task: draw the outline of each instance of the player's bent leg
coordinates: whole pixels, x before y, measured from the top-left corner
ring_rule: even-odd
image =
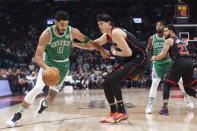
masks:
[[[190,87],[187,86],[185,87],[184,88],[187,94],[194,97],[195,98],[197,98],[197,92],[193,89]]]
[[[45,101],[47,105],[51,104],[54,100],[58,92],[56,90],[50,89],[49,88],[49,92],[45,100]]]
[[[108,88],[110,88],[110,92],[109,90],[107,94],[108,95],[108,99],[106,95],[106,98],[109,100],[111,100],[111,104],[114,100],[114,96],[117,102],[117,112],[115,112],[112,116],[110,113],[110,118],[114,117],[113,118],[111,122],[110,120],[111,123],[116,122],[118,122],[122,120],[126,120],[128,117],[128,115],[124,106],[122,95],[121,85],[120,80],[125,79],[123,78],[128,77],[128,73],[131,68],[133,65],[133,63],[132,62],[128,62],[119,68],[108,77],[104,83],[105,86],[106,84],[105,91]],[[110,107],[112,112],[112,104]],[[114,109],[116,109],[115,106]]]
[[[157,89],[161,80],[159,77],[158,78],[155,70],[153,66],[152,77],[152,83],[149,94],[148,102],[146,110],[146,114],[152,114],[152,105],[154,101],[155,97],[156,99]]]
[[[42,90],[43,89],[41,85],[38,85],[34,87],[25,97],[23,102],[20,106],[18,110],[11,119],[6,122],[6,124],[10,127],[14,127],[17,120],[18,121],[20,119],[21,119],[23,111],[31,105],[34,101],[36,97]]]
[[[169,81],[165,81],[164,83],[163,92],[163,103],[164,101],[162,109],[159,111],[159,115],[168,115],[169,114],[168,109],[168,102],[170,94],[170,90],[171,84]]]
[[[148,103],[146,110],[147,115],[148,114],[151,114],[152,112],[152,104],[153,104],[155,97],[156,99],[157,89],[161,80],[160,78],[155,78],[157,79],[153,79],[149,94]]]
[[[44,70],[40,69],[39,72],[37,81],[35,86],[25,97],[22,104],[20,106],[17,111],[11,119],[6,122],[6,124],[10,127],[14,127],[17,121],[21,119],[22,115],[22,114],[26,108],[27,108],[34,102],[37,95],[41,92],[45,85],[42,80],[42,71]]]
[[[152,82],[152,83],[149,94],[149,99],[151,97],[152,98],[156,98],[157,90],[158,87],[161,80],[160,78],[155,78],[157,79],[153,79]]]
[[[26,95],[24,99],[24,103],[26,103],[30,105],[30,104],[34,103],[36,96],[41,92],[42,92],[43,87],[44,89],[45,84],[43,83],[44,84],[40,83],[36,83],[36,86]]]
[[[105,118],[100,120],[101,123],[112,123],[116,122],[114,120],[114,115],[116,111],[117,113],[117,109],[114,95],[113,91],[110,86],[109,84],[110,82],[110,78],[109,80],[110,75],[108,75],[105,79],[103,83],[103,87],[105,96],[109,104],[110,108],[110,113]]]
[[[45,99],[41,99],[39,105],[38,109],[36,110],[35,117],[36,117],[43,112],[43,111],[47,109],[48,105],[50,105],[54,100],[57,94],[61,88],[63,84],[64,80],[63,78],[59,85],[53,87],[49,87],[49,91],[47,97]],[[64,78],[66,77],[65,75]]]
[[[157,89],[161,80],[160,78],[155,78],[157,79],[153,79],[149,94],[148,102],[146,110],[146,114],[152,114],[152,105],[154,101],[155,97],[156,99]]]
[[[54,89],[49,89],[49,91],[47,97],[45,99],[41,99],[41,101],[40,101],[38,109],[36,111],[36,117],[39,113],[40,115],[46,108],[47,110],[48,105],[50,105],[54,100],[57,94],[57,91],[53,90]]]
[[[110,86],[112,90],[117,102],[117,108],[118,112],[122,113],[126,113],[126,112],[123,101],[121,86],[120,80],[123,79],[126,73],[128,74],[127,71],[125,71],[119,68],[120,69],[116,69],[118,70],[112,74],[111,75],[109,78],[109,88]]]
[[[185,91],[184,89],[183,82],[182,78],[181,78],[178,83],[180,89],[183,93],[184,94],[184,98],[185,106],[190,109],[193,109],[194,107],[194,105],[189,96]]]

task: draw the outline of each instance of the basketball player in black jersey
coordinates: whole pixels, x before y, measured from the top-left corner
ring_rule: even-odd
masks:
[[[173,25],[169,25],[164,28],[164,34],[166,38],[166,40],[164,44],[164,47],[162,52],[156,56],[153,56],[151,60],[157,60],[161,59],[167,55],[168,51],[172,60],[173,61],[172,66],[169,71],[165,80],[163,92],[163,103],[164,101],[163,107],[159,113],[161,115],[168,115],[168,101],[170,93],[170,87],[174,84],[175,86],[182,76],[184,88],[187,94],[196,98],[197,98],[197,92],[191,88],[192,84],[194,84],[197,80],[194,80],[193,78],[194,70],[194,66],[192,62],[192,58],[191,58],[184,42],[175,36],[175,29]]]
[[[113,72],[106,78],[103,84],[104,92],[107,100],[110,106],[110,114],[104,119],[99,122],[104,123],[112,123],[127,119],[128,117],[123,102],[121,87],[121,85],[120,81],[124,79],[131,78],[137,74],[143,73],[144,71],[144,67],[146,59],[147,55],[146,57],[145,51],[142,47],[139,40],[132,34],[123,29],[117,27],[113,27],[111,23],[111,17],[107,14],[102,14],[97,16],[97,20],[99,28],[103,35],[99,38],[95,40],[94,39],[95,44],[99,44],[101,46],[107,43],[109,43],[113,46],[111,48],[111,52],[114,56],[118,56],[122,58],[122,61],[120,61],[120,64],[115,67]]]

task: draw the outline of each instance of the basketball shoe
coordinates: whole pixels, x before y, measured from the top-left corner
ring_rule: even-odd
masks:
[[[45,100],[43,99],[41,99],[38,109],[36,110],[35,117],[36,117],[44,111],[48,106],[44,106],[43,104]]]
[[[22,116],[21,113],[15,113],[15,114],[12,119],[9,120],[5,123],[10,127],[14,127],[16,125],[16,121],[17,121],[22,118],[20,117]]]
[[[168,108],[164,107],[163,106],[159,113],[159,115],[164,115],[165,116],[169,115],[168,110]]]
[[[128,114],[126,113],[121,113],[118,112],[114,113],[114,121],[117,122],[128,119]]]
[[[184,101],[186,105],[185,106],[190,109],[193,109],[194,107],[194,105],[190,99],[191,98],[187,95],[188,96],[184,97]]]
[[[146,109],[146,114],[152,114],[152,105],[148,105]]]

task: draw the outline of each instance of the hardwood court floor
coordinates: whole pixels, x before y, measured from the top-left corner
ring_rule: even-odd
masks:
[[[185,108],[183,98],[171,98],[169,104],[170,116],[158,116],[158,112],[162,105],[162,91],[158,91],[157,98],[154,104],[153,114],[149,115],[145,115],[145,109],[147,101],[149,89],[135,89],[123,89],[123,95],[128,114],[129,114],[129,119],[116,124],[103,124],[98,121],[105,117],[109,110],[109,108],[104,96],[103,90],[75,90],[71,93],[61,92],[57,97],[54,102],[42,115],[37,118],[34,118],[34,113],[36,109],[41,98],[35,100],[35,104],[25,111],[21,120],[17,123],[17,127],[13,128],[8,128],[5,123],[15,112],[18,108],[19,104],[12,106],[0,109],[0,130],[3,131],[197,131],[197,100],[190,98],[194,101],[195,108],[192,110]],[[180,91],[171,91],[171,95],[180,93]]]

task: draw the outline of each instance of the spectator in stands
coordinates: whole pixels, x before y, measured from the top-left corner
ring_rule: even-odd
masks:
[[[91,88],[96,88],[97,85],[100,78],[98,73],[96,72],[98,71],[93,71],[95,72],[91,75],[90,84]]]
[[[17,86],[18,80],[17,75],[16,68],[13,68],[11,72],[10,73],[7,78],[9,83],[10,87],[11,90],[13,95],[17,95]]]
[[[31,87],[29,83],[26,78],[26,72],[24,72],[19,69],[17,69],[17,75],[18,79],[17,88],[17,92],[19,95],[23,95],[25,93],[29,92],[31,89]]]
[[[89,84],[89,80],[85,77],[81,82],[82,88],[84,89],[88,88]]]
[[[37,76],[36,77],[36,72],[34,71],[33,70],[31,74],[26,76],[26,78],[29,82],[31,85],[31,87],[34,87]]]

